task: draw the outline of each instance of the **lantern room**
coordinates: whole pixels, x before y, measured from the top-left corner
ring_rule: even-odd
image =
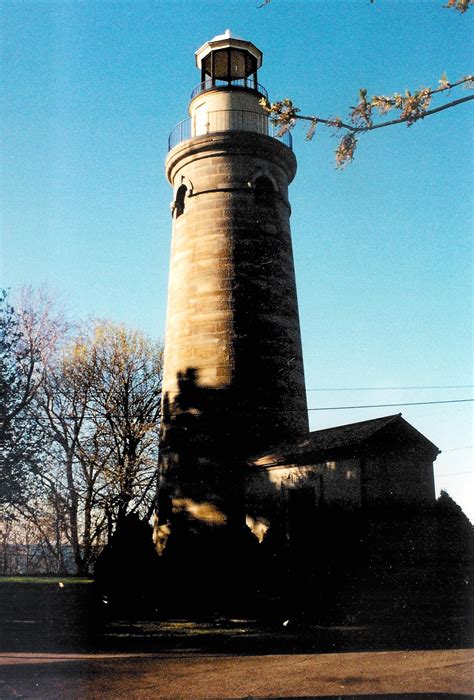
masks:
[[[268,95],[264,87],[258,83],[257,73],[262,64],[262,52],[252,42],[232,36],[229,29],[223,34],[216,36],[201,46],[195,53],[196,64],[201,74],[201,81],[192,91],[188,108],[189,118],[182,121],[174,127],[169,138],[169,149],[190,138],[228,131],[237,132],[248,131],[281,138],[282,142],[291,148],[291,135],[289,131],[282,136],[271,124],[266,106]]]
[[[215,37],[206,43],[196,51],[196,63],[201,72],[201,91],[210,89],[235,87],[259,91],[259,86],[257,80],[257,71],[262,64],[262,52],[250,42],[232,37],[230,30],[226,30],[224,34]]]
[[[201,81],[192,92],[189,108],[191,137],[222,131],[254,131],[268,135],[268,116],[260,103],[261,97],[267,97],[266,91],[257,81],[257,72],[262,64],[262,52],[249,41],[232,37],[229,29],[224,34],[216,36],[198,49],[195,54],[197,67],[201,70]]]

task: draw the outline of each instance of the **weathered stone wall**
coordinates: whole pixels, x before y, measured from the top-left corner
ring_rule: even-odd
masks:
[[[306,431],[308,427],[300,335],[289,220],[288,185],[295,175],[296,162],[292,152],[274,139],[256,133],[231,132],[198,137],[181,144],[171,151],[167,160],[167,174],[175,192],[183,184],[187,187],[183,214],[174,218],[165,349],[164,390],[169,412],[173,413],[173,403],[180,393],[179,378],[187,373],[198,392],[213,390],[213,402],[227,415],[230,423],[227,449],[244,455],[270,444]],[[258,198],[254,184],[261,175],[273,182],[275,193]],[[206,406],[200,406],[201,427],[211,440],[218,427],[206,421]]]
[[[360,506],[361,502],[359,458],[345,458],[335,461],[328,461],[315,464],[291,464],[273,467],[266,469],[252,468],[248,471],[246,491],[247,502],[251,511],[257,514],[260,508],[263,512],[274,500],[278,501],[281,493],[293,489],[309,487],[314,487],[316,505],[327,504]]]
[[[433,459],[422,450],[400,448],[396,451],[376,452],[364,456],[346,457],[334,456],[333,460],[304,464],[303,460],[298,464],[290,463],[271,466],[271,456],[260,458],[261,463],[267,459],[267,466],[253,466],[247,471],[246,492],[246,506],[248,515],[256,522],[263,521],[269,523],[285,517],[285,500],[290,490],[314,488],[314,505],[350,507],[397,507],[402,504],[407,507],[433,504],[435,500],[433,469]],[[314,517],[308,512],[308,518]]]
[[[249,467],[247,474],[245,500],[247,524],[257,537],[262,538],[270,527],[282,533],[292,531],[292,523],[298,522],[298,528],[307,533],[314,532],[320,507],[336,507],[350,511],[361,506],[360,460],[357,456],[312,464],[286,464],[267,468]]]

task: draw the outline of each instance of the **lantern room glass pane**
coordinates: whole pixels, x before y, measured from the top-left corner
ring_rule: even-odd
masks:
[[[225,80],[229,80],[228,55],[227,49],[222,50],[214,52],[214,78],[219,79]]]
[[[231,79],[239,79],[247,77],[246,66],[246,53],[242,51],[233,49],[231,52]]]
[[[203,72],[203,76],[207,76],[211,77],[212,75],[212,65],[211,60],[212,54],[208,54],[204,59],[202,63]]]
[[[257,62],[256,58],[249,53],[246,53],[246,77],[256,72],[257,68]]]

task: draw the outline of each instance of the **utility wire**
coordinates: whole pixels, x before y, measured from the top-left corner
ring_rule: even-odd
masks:
[[[474,401],[474,399],[470,398],[468,399],[442,400],[440,401],[416,402],[398,403],[367,405],[346,406],[328,407],[308,408],[307,411],[343,410],[369,408],[393,407],[422,405],[443,404],[451,403],[472,402]]]
[[[446,389],[469,388],[474,387],[473,383],[466,385],[449,385],[417,386],[398,386],[376,387],[333,387],[313,389],[306,389],[307,392],[333,392],[342,391],[371,391],[406,390],[438,389]]]
[[[366,387],[332,387],[312,389],[305,389],[306,393],[313,392],[337,392],[360,391],[379,391],[400,390],[449,389],[474,388],[474,384],[468,384],[466,385],[456,385],[408,386]],[[176,391],[170,391],[164,392],[170,395],[180,394],[181,390]]]
[[[379,404],[343,406],[317,407],[307,408],[307,411],[322,411],[345,410],[372,408],[396,407],[407,406],[433,405],[459,403],[474,402],[474,398],[469,398],[465,399],[460,399],[414,402]],[[244,415],[258,414],[265,410],[273,410],[268,406],[264,406],[255,411],[246,410]],[[279,408],[279,413],[299,413],[301,409],[283,409]],[[182,408],[183,412],[194,406],[191,404]],[[238,415],[242,412],[236,411],[229,411],[233,414]],[[182,392],[164,392],[167,394],[179,394]],[[173,411],[173,407],[169,410]]]
[[[443,450],[443,453],[446,452],[462,450],[471,449],[474,447],[474,445],[468,445],[470,446],[466,446],[460,447],[452,448],[445,450]]]

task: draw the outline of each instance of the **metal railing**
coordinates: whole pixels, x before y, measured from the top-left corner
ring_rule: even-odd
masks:
[[[244,89],[259,93],[268,100],[268,94],[266,89],[252,78],[246,78],[234,79],[230,81],[226,80],[209,78],[203,82],[199,83],[193,90],[191,94],[191,100],[199,94],[210,90],[221,89]]]
[[[192,137],[191,130],[191,118],[186,118],[188,119],[183,120],[176,125],[175,126],[170,133],[168,140],[168,150],[170,150],[183,141],[184,141]]]
[[[278,134],[279,128],[274,126],[266,114],[247,110],[219,110],[205,113],[201,116],[190,117],[178,123],[171,131],[168,142],[168,151],[181,142],[191,138],[212,133],[231,131],[246,131],[255,132],[271,136],[279,140],[291,149],[292,145],[292,134],[288,131],[282,135]]]

